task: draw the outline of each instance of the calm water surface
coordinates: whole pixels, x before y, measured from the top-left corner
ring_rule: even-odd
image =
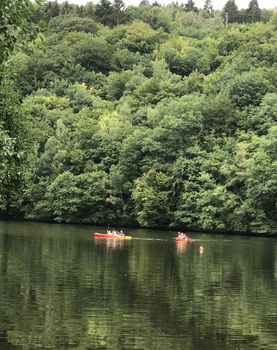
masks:
[[[174,232],[165,232],[141,230],[127,230],[135,239],[128,241],[118,241],[93,238],[92,232],[106,232],[104,227],[12,222],[0,222],[0,350],[38,349],[65,350],[105,349],[128,350],[158,350],[162,349],[183,350],[190,349],[201,350],[258,349],[277,350],[277,310],[276,293],[277,267],[276,260],[277,240],[273,239],[201,234],[190,234],[195,240],[191,243],[178,243],[173,240]],[[204,247],[203,255],[199,250],[200,245]]]

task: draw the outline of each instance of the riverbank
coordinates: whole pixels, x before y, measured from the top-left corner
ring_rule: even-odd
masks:
[[[193,229],[185,227],[143,227],[137,224],[131,224],[125,225],[119,222],[110,223],[106,225],[101,223],[93,223],[71,222],[59,222],[43,220],[32,220],[24,218],[0,217],[0,220],[5,221],[29,222],[40,223],[56,224],[67,225],[72,225],[95,226],[100,226],[110,228],[110,227],[121,228],[124,230],[129,229],[141,229],[152,230],[157,231],[157,230],[165,232],[168,231],[172,232],[176,232],[180,231],[185,232],[189,234],[194,233],[213,234],[222,235],[222,234],[227,236],[232,235],[238,236],[257,237],[277,238],[277,233],[267,233],[251,232],[247,232],[227,230],[206,230],[199,228],[193,228]]]

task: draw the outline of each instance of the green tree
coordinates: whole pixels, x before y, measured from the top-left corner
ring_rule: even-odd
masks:
[[[257,22],[261,20],[261,11],[259,7],[258,2],[257,0],[251,0],[249,3],[248,10],[247,8],[246,14],[248,22]]]
[[[69,32],[79,32],[83,31],[83,32],[96,34],[99,29],[100,26],[93,19],[89,18],[84,18],[73,16],[68,15],[64,15],[62,16],[58,16],[54,18],[50,21],[48,25],[47,34],[50,35],[54,33],[59,33],[59,35],[63,36]]]
[[[224,96],[220,95],[214,96],[209,96],[204,103],[203,107],[203,111],[205,130],[208,134],[215,131],[215,134],[221,134],[223,133],[228,135],[232,135],[237,128],[238,124],[238,118],[237,113],[230,99],[229,99]]]
[[[129,70],[133,68],[135,64],[139,64],[141,56],[138,52],[132,52],[129,50],[125,48],[122,49],[118,48],[113,54],[112,58],[111,59],[111,64],[112,66],[116,71]]]
[[[100,2],[96,5],[95,14],[96,17],[98,21],[107,26],[113,26],[113,10],[112,3],[108,0],[100,0]]]
[[[132,52],[138,52],[142,54],[148,54],[152,53],[154,49],[158,46],[158,44],[164,40],[165,34],[155,30],[151,28],[149,24],[144,23],[140,21],[135,21],[128,25],[118,27],[119,34],[121,37],[118,43],[119,47],[126,48]],[[114,33],[117,34],[117,30],[115,30]]]
[[[140,6],[138,7],[128,7],[126,12],[130,20],[140,20],[146,23],[150,24],[150,26],[154,29],[160,29],[168,33],[171,31],[172,23],[172,17],[170,13],[164,8],[159,6]]]
[[[60,6],[57,1],[50,1],[48,2],[36,3],[35,6],[32,18],[37,23],[41,22],[42,21],[48,22],[53,18],[60,15]]]
[[[277,220],[277,204],[276,200],[277,196],[277,161],[276,157],[277,145],[277,128],[276,125],[270,129],[267,135],[261,137],[258,145],[252,157],[248,161],[246,170],[244,174],[245,178],[246,195],[246,199],[244,203],[244,209],[247,210],[248,214],[251,219],[250,224],[250,229],[252,232],[271,233],[276,232],[277,226],[276,224]]]
[[[50,207],[50,211],[53,212],[53,217],[55,221],[60,222],[78,222],[78,210],[80,205],[81,197],[81,190],[77,186],[77,179],[74,175],[69,172],[65,172],[65,173],[58,175],[48,188],[45,197]]]
[[[196,175],[190,175],[187,181],[185,181],[182,191],[180,201],[176,215],[178,222],[191,228],[202,227],[205,229],[214,230],[227,229],[228,216],[236,206],[237,204],[236,196],[230,192],[222,185],[218,184],[210,173],[203,171]]]
[[[107,99],[112,100],[119,100],[122,95],[123,95],[125,88],[126,83],[130,80],[133,75],[134,74],[130,71],[123,71],[119,73],[114,72],[110,74],[108,78],[107,77],[107,82],[104,89],[106,93]]]
[[[33,37],[34,33],[34,25],[33,27],[30,20],[32,7],[30,0],[2,0],[0,4],[0,24],[1,28],[0,43],[0,66],[9,58],[11,53],[19,43],[22,43],[22,40]]]
[[[269,93],[264,96],[259,107],[257,108],[253,108],[252,112],[249,113],[250,124],[252,129],[254,130],[260,135],[266,134],[270,128],[277,124],[277,93]]]
[[[261,103],[263,97],[266,93],[271,92],[273,88],[268,81],[266,81],[263,77],[258,75],[254,72],[245,73],[240,76],[238,76],[231,82],[227,88],[228,94],[231,100],[237,107],[242,108],[250,105],[257,106]]]
[[[135,213],[138,221],[140,225],[145,226],[152,227],[164,225],[168,225],[170,221],[170,179],[166,174],[152,170],[151,170],[146,173],[140,178],[136,180],[135,187],[132,192],[132,197],[134,201],[135,209]]]
[[[185,5],[185,11],[190,12],[198,12],[198,8],[195,6],[195,2],[192,0],[188,0],[186,4]]]
[[[109,221],[113,221],[118,218],[116,214],[116,210],[118,206],[116,202],[115,203],[111,197],[111,183],[109,178],[107,174],[103,171],[95,171],[93,172],[80,174],[77,178],[77,187],[81,189],[81,196],[80,200],[79,209],[78,220],[84,223],[98,223],[106,225]]]
[[[210,66],[209,57],[199,48],[190,45],[188,41],[184,39],[180,38],[172,38],[160,46],[160,57],[163,57],[168,64],[169,68],[171,72],[182,76],[186,76],[190,74],[196,70],[201,73],[207,73],[211,70]]]
[[[32,147],[32,142],[26,121],[26,114],[19,104],[19,97],[15,90],[12,82],[7,77],[3,78],[1,76],[0,95],[0,121],[1,143],[1,151],[0,155],[1,159],[1,165],[0,170],[1,174],[0,189],[1,206],[4,211],[10,212],[11,206],[16,200],[20,196],[24,183],[27,170],[27,165],[28,153]]]
[[[229,23],[239,22],[239,15],[238,8],[235,2],[235,0],[228,0],[225,4],[222,11],[222,15],[225,21],[226,25]]]
[[[56,49],[68,50],[70,55],[74,57],[75,61],[88,70],[92,70],[96,72],[101,72],[105,73],[109,70],[110,58],[109,51],[107,43],[103,37],[96,37],[89,33],[71,32],[66,35],[60,46],[55,47],[54,49],[57,53]]]
[[[114,25],[123,24],[121,23],[126,23],[127,19],[127,17],[125,11],[125,5],[123,1],[121,0],[114,0],[113,3],[113,19]]]

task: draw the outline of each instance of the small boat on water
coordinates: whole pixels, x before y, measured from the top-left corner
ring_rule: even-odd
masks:
[[[99,238],[116,239],[132,239],[132,236],[125,236],[125,235],[123,236],[110,234],[98,233],[95,232],[94,234],[94,238]]]
[[[187,237],[185,233],[184,235],[184,233],[179,231],[178,233],[177,231],[178,236],[176,237],[175,238],[176,242],[177,241],[192,242],[193,241],[192,238]]]
[[[189,237],[184,238],[176,237],[175,240],[178,241],[188,242],[192,242],[194,240],[191,238],[187,238]]]

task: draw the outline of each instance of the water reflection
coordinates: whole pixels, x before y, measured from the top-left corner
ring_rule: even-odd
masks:
[[[94,245],[97,246],[105,246],[106,248],[113,249],[121,249],[124,247],[125,243],[129,242],[129,240],[113,238],[95,238],[94,241]]]
[[[204,248],[205,247],[201,246],[200,245],[199,250],[200,255],[202,255],[204,252]]]
[[[149,350],[187,350],[191,349],[204,350],[256,350],[260,349],[275,350],[277,318],[276,306],[276,241],[272,240],[235,237],[227,241],[223,237],[198,235],[195,242],[175,242],[163,232],[136,232],[135,237],[144,238],[129,241],[114,239],[92,239],[92,232],[100,230],[82,226],[23,223],[0,223],[0,348],[7,350],[36,350],[43,349],[54,350],[113,349],[128,350],[142,349]],[[201,244],[205,245],[205,253],[199,258]]]
[[[176,253],[179,254],[183,253],[187,250],[188,246],[189,244],[190,246],[190,242],[186,241],[177,241],[175,242],[176,246]]]

